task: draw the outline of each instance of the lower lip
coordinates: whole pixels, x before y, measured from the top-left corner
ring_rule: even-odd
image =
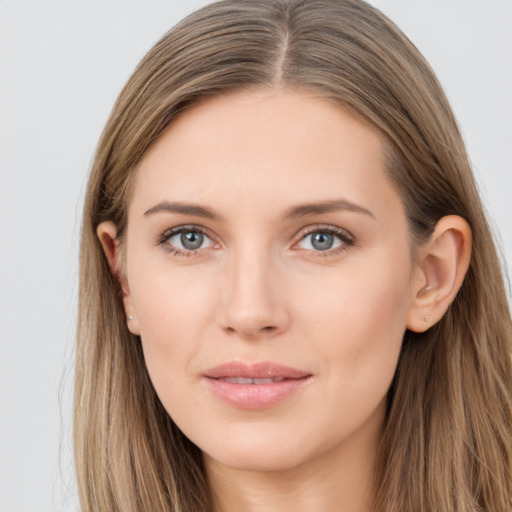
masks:
[[[264,384],[238,384],[217,379],[210,378],[206,378],[207,383],[214,394],[224,401],[233,406],[240,409],[257,410],[268,408],[281,402],[297,392],[310,380],[310,376],[296,379],[288,379],[283,381]]]

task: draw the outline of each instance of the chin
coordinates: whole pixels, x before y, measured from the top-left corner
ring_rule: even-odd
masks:
[[[296,453],[291,456],[284,452],[272,452],[268,448],[265,450],[237,451],[235,452],[224,450],[218,457],[213,454],[204,453],[205,461],[211,461],[234,470],[252,472],[275,472],[288,471],[299,467],[307,458],[302,457]]]
[[[325,446],[321,443],[310,444],[311,436],[302,437],[289,431],[283,432],[265,432],[263,428],[261,432],[253,431],[247,435],[227,435],[210,443],[198,443],[199,448],[203,451],[206,463],[210,462],[241,471],[258,472],[276,472],[292,470],[299,467],[303,464],[316,458],[329,451],[330,446]]]

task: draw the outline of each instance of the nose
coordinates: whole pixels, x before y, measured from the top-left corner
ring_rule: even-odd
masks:
[[[218,314],[218,325],[226,332],[248,339],[269,338],[284,332],[288,327],[290,319],[286,304],[286,297],[283,289],[280,285],[279,272],[269,256],[261,252],[249,251],[234,256],[228,264],[220,284],[222,288]]]

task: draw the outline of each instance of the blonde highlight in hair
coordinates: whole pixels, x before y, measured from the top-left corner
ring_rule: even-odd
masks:
[[[500,263],[469,164],[464,144],[449,104],[433,72],[412,43],[381,13],[361,0],[227,0],[206,6],[179,23],[146,55],[119,96],[99,142],[85,201],[80,258],[80,285],[75,397],[75,456],[82,511],[87,512],[141,511],[194,512],[213,510],[200,450],[179,431],[157,398],[147,372],[139,339],[127,331],[120,284],[109,268],[95,231],[100,222],[110,220],[116,224],[120,241],[126,226],[130,186],[138,161],[177,115],[203,99],[235,90],[274,87],[311,91],[362,117],[379,129],[388,145],[388,172],[405,205],[412,238],[419,244],[429,237],[438,219],[454,213],[467,220],[473,232],[473,255],[463,286],[443,319],[424,334],[406,333],[396,375],[391,389],[376,478],[374,511],[501,512],[512,511],[512,326]]]

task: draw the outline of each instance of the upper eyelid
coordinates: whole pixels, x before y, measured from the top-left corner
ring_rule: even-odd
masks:
[[[164,230],[161,236],[164,237],[168,237],[175,234],[186,231],[196,231],[209,236],[210,230],[202,226],[193,224],[185,224],[183,225],[175,226]]]
[[[306,236],[319,231],[324,231],[332,233],[340,236],[344,236],[354,242],[355,238],[351,232],[346,229],[340,227],[327,224],[315,224],[317,225],[308,226],[300,230],[296,237],[300,241]]]

